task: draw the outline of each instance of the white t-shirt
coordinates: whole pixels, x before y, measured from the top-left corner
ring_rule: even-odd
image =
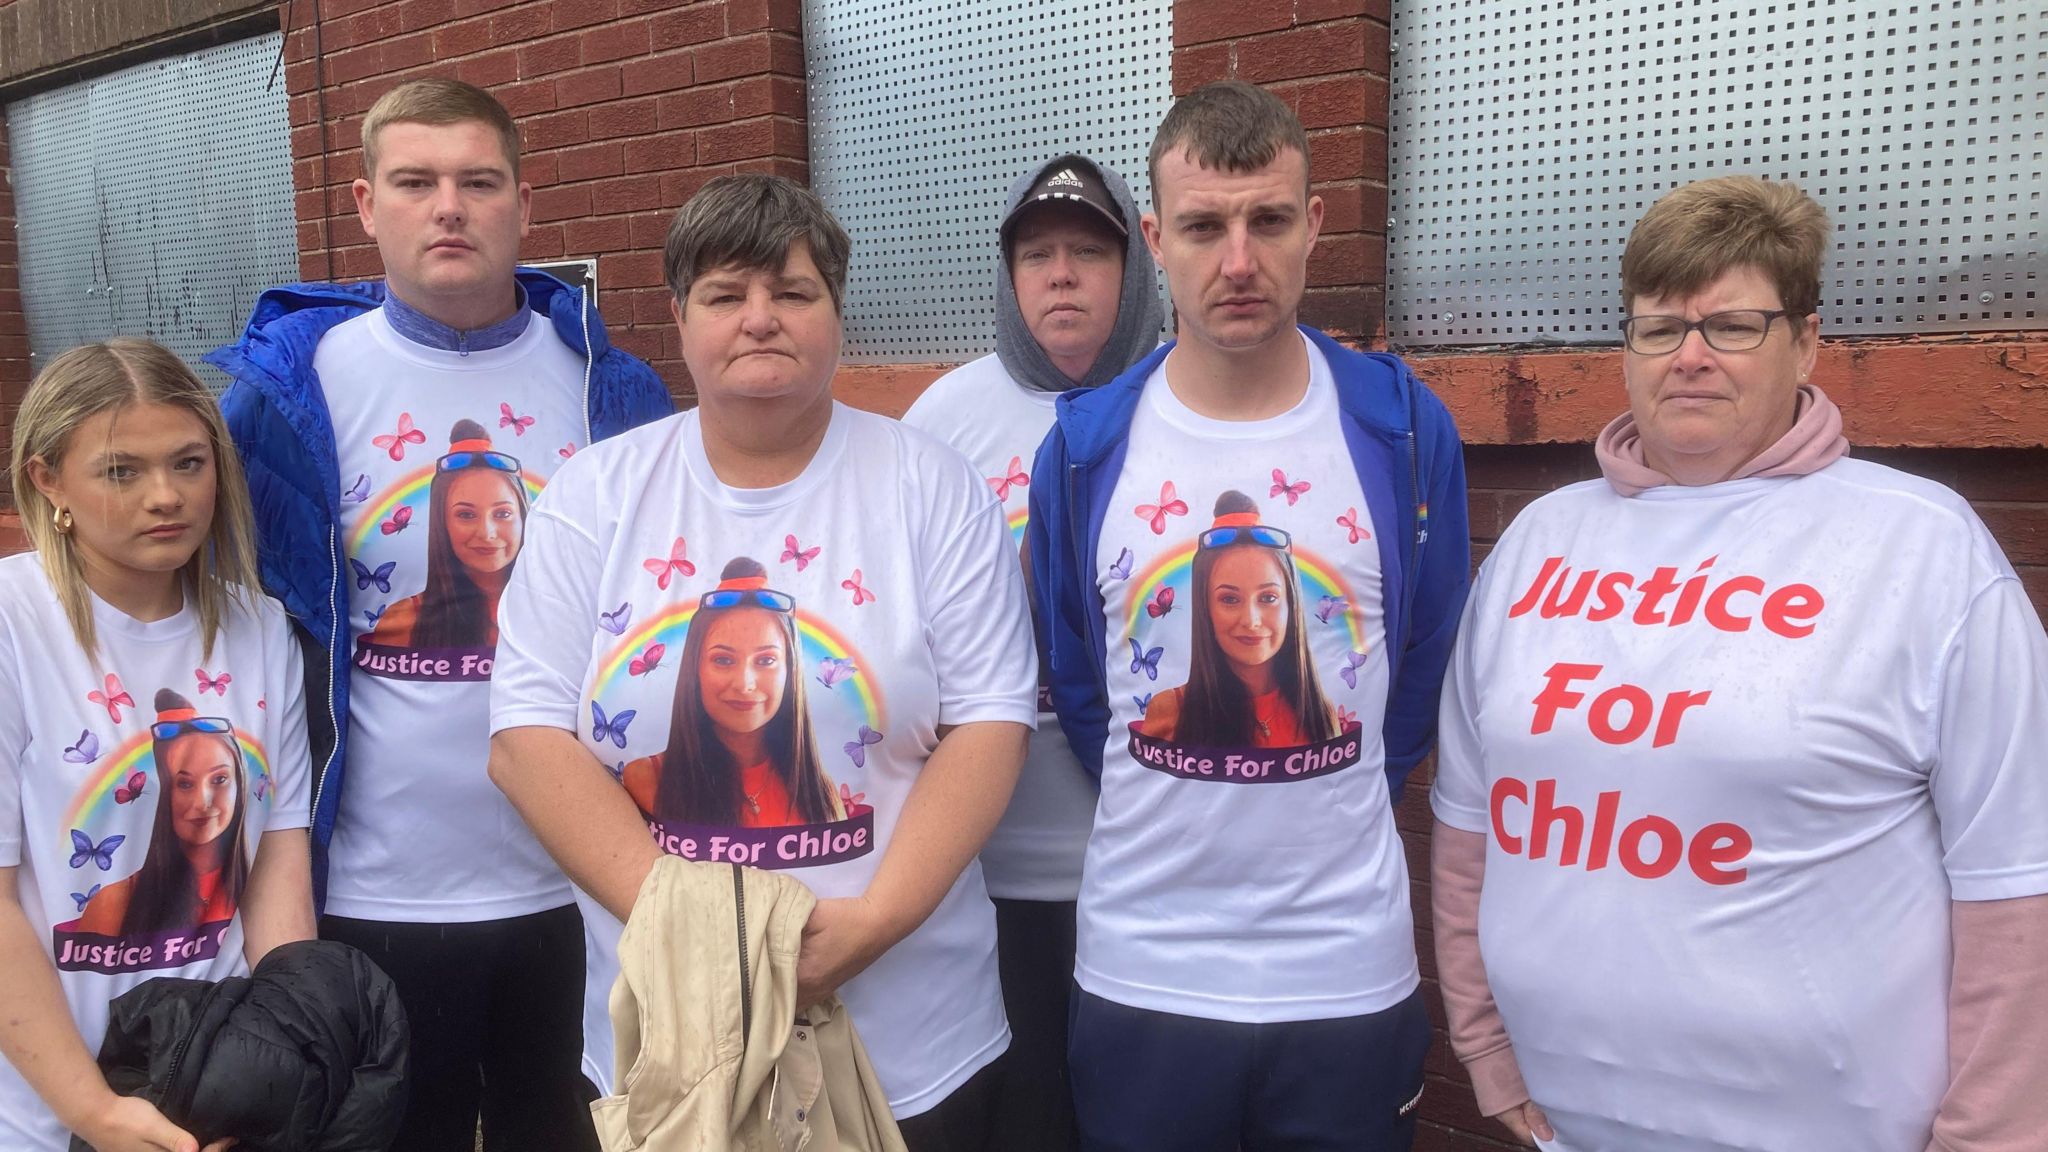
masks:
[[[1434,813],[1448,825],[1489,837],[1479,936],[1488,976],[1529,1089],[1572,1152],[1854,1148],[1862,1152],[1921,1152],[1946,1084],[1951,900],[1994,900],[2048,893],[2048,639],[1999,548],[1967,505],[1941,485],[1847,458],[1807,477],[1662,487],[1625,499],[1598,480],[1548,494],[1523,512],[1488,558],[1470,600],[1445,690]]]
[[[1380,562],[1374,524],[1343,437],[1334,383],[1322,352],[1309,345],[1309,389],[1292,411],[1253,423],[1200,417],[1172,395],[1165,363],[1148,381],[1134,417],[1124,465],[1098,540],[1111,710],[1099,804],[1087,855],[1079,912],[1077,981],[1093,995],[1135,1007],[1215,1020],[1269,1022],[1338,1018],[1380,1011],[1404,999],[1418,984],[1405,861],[1390,810],[1381,731],[1389,684]],[[1199,603],[1193,577],[1219,500],[1227,491],[1249,499],[1257,522],[1291,534],[1287,549],[1237,541],[1215,548],[1208,605]],[[1217,637],[1201,664],[1224,704],[1187,703],[1195,616],[1206,616]],[[1223,731],[1189,734],[1187,726],[1206,722]]]
[[[980,855],[990,893],[998,898],[1045,901],[1072,901],[1078,896],[1084,854],[1096,802],[1096,784],[1074,756],[1042,692],[1039,725],[1031,739],[1024,769],[1005,815]],[[993,353],[955,369],[933,383],[903,417],[904,422],[933,434],[965,454],[983,475],[1001,502],[1012,539],[1022,548],[1028,516],[1030,472],[1038,447],[1053,424],[1055,394],[1018,385]]]
[[[822,898],[861,895],[888,849],[899,814],[944,725],[1035,721],[1035,668],[1021,578],[994,493],[959,454],[891,419],[837,406],[816,456],[797,479],[769,489],[734,489],[720,482],[708,463],[695,410],[648,425],[588,449],[562,471],[530,521],[534,544],[505,599],[502,657],[493,684],[493,730],[530,725],[569,729],[623,781],[663,849],[688,858],[788,869]],[[841,990],[898,1116],[926,1111],[1003,1051],[1008,1041],[995,963],[994,919],[978,865],[970,863],[928,921]],[[618,921],[579,892],[589,942],[584,1073],[609,1093],[614,1075],[608,996],[617,974]],[[753,561],[766,577],[728,583],[724,571]],[[730,605],[704,602],[723,583]],[[693,628],[698,611],[719,613]]]
[[[471,922],[519,916],[565,905],[572,899],[570,885],[487,775],[489,680],[494,655],[489,584],[502,585],[520,553],[527,506],[564,461],[588,442],[582,389],[585,363],[536,315],[510,344],[466,355],[421,345],[398,334],[381,308],[337,325],[321,339],[314,361],[333,421],[342,490],[340,587],[347,593],[351,667],[347,762],[330,854],[326,913],[392,922]]]
[[[230,615],[207,656],[195,608],[146,624],[92,598],[100,660],[87,659],[34,553],[0,559],[0,867],[16,867],[16,892],[23,912],[56,967],[72,1018],[91,1053],[101,1047],[111,999],[157,975],[215,980],[248,972],[238,903],[264,833],[308,825],[308,769],[300,653],[282,608],[259,592]],[[10,1063],[0,1062],[0,1148],[61,1150],[69,1143],[54,1117]],[[209,842],[221,849],[221,864],[196,876],[182,845],[199,852]],[[177,694],[163,703],[190,712],[158,712],[160,690]],[[180,725],[161,741],[151,735],[158,723]]]

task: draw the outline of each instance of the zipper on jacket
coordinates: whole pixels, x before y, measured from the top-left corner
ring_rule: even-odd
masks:
[[[199,1027],[205,1023],[207,1009],[223,988],[224,981],[214,981],[199,1000],[192,1013],[193,1027],[187,1028],[180,1037],[167,1066],[162,1095],[155,1103],[161,1108],[170,1108],[181,1115],[189,1106],[190,1100],[173,1100],[174,1096],[188,1095],[178,1091],[178,1076]]]
[[[328,716],[334,735],[326,762],[319,771],[314,782],[311,815],[316,831],[320,820],[320,804],[325,785],[342,743],[341,723],[335,697],[335,660],[341,655],[338,643],[341,619],[336,598],[341,578],[334,525],[330,520],[329,531],[330,573],[329,603],[331,620],[327,666],[327,696]]]
[[[1076,499],[1083,486],[1081,481],[1082,465],[1070,463],[1068,467],[1068,483],[1067,502],[1071,541],[1074,552],[1074,564],[1078,579],[1092,582],[1093,578],[1086,557],[1085,539],[1088,531],[1086,505]],[[1092,645],[1090,657],[1090,674],[1101,688],[1105,707],[1109,706],[1107,674],[1105,663],[1107,656],[1106,638],[1102,633],[1101,611],[1087,611],[1085,615],[1085,632]]]
[[[744,878],[741,866],[735,862],[731,865],[735,894],[735,904],[738,939],[738,951],[743,1029],[742,1034],[742,1050],[744,1054],[751,1031],[752,1005],[752,981],[749,962],[744,895]]]
[[[586,435],[586,447],[595,442],[592,419],[590,414],[591,396],[591,384],[595,358],[590,339],[589,314],[590,303],[588,289],[579,287],[579,316],[585,346],[584,350],[586,361],[583,383],[582,406]]]
[[[1410,548],[1407,574],[1403,591],[1402,629],[1403,633],[1400,649],[1404,650],[1412,628],[1412,612],[1419,582],[1419,565],[1422,552],[1428,538],[1428,507],[1420,484],[1419,467],[1419,452],[1414,425],[1412,398],[1410,427],[1406,434],[1407,450],[1411,484],[1411,504],[1417,521]]]

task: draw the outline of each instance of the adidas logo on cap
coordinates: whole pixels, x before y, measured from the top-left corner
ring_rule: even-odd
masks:
[[[1083,187],[1082,182],[1071,169],[1062,169],[1060,172],[1045,181],[1045,187],[1066,186],[1078,189]]]

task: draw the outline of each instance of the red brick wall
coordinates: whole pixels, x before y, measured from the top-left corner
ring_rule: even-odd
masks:
[[[323,0],[317,37],[310,0],[293,0],[286,53],[303,276],[348,279],[379,276],[382,264],[356,216],[348,183],[360,174],[360,121],[375,98],[404,79],[430,75],[455,76],[492,90],[518,119],[524,143],[523,175],[534,187],[533,227],[521,255],[531,261],[598,257],[600,309],[614,342],[655,365],[679,397],[689,392],[662,280],[661,247],[670,216],[700,185],[717,174],[756,169],[807,178],[801,0]]]
[[[1268,88],[1291,104],[1310,135],[1311,191],[1325,201],[1323,228],[1308,268],[1309,290],[1301,308],[1304,321],[1346,338],[1372,340],[1382,335],[1384,317],[1385,222],[1387,218],[1387,131],[1390,0],[1173,0],[1172,89],[1177,96],[1216,79],[1237,78]]]

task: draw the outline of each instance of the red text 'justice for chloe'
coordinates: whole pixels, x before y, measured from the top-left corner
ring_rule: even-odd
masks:
[[[1529,782],[1505,775],[1494,782],[1489,799],[1493,835],[1502,851],[1534,860],[1554,858],[1560,867],[1598,871],[1615,862],[1633,877],[1658,880],[1684,866],[1708,885],[1742,883],[1753,838],[1747,829],[1729,821],[1710,822],[1688,833],[1677,820],[1651,811],[1628,817],[1621,789],[1599,792],[1590,823],[1583,808],[1557,801],[1558,780],[1550,778]],[[1772,586],[1758,575],[1715,573],[1716,557],[1707,558],[1682,578],[1679,566],[1658,567],[1646,578],[1624,571],[1573,570],[1560,555],[1546,558],[1530,585],[1508,610],[1510,619],[1535,613],[1538,619],[1579,618],[1655,628],[1702,626],[1728,633],[1764,632],[1793,641],[1810,636],[1826,603],[1819,590],[1806,583]],[[1650,750],[1678,744],[1686,712],[1709,704],[1712,690],[1651,691],[1627,682],[1602,683],[1603,665],[1562,661],[1550,665],[1532,702],[1531,735],[1549,734],[1568,713],[1585,723],[1593,737],[1608,745],[1633,745],[1648,737]],[[1512,804],[1529,813],[1528,835],[1513,835],[1505,818]]]

